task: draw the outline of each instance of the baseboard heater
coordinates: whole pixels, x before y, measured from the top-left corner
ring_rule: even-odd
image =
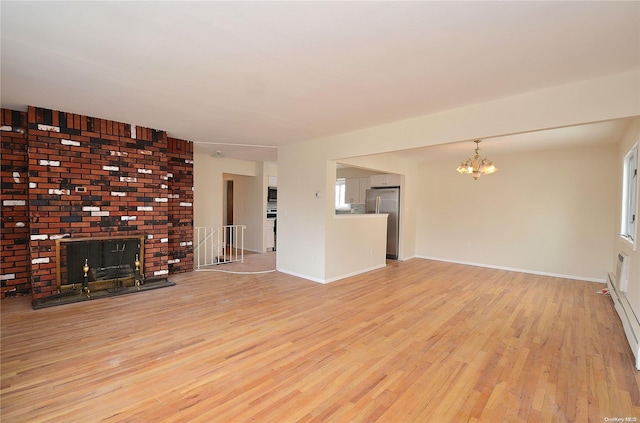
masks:
[[[622,322],[626,336],[635,358],[635,368],[640,371],[640,320],[628,301],[626,293],[628,284],[629,260],[625,253],[619,253],[615,273],[608,273],[607,282],[609,292],[614,303],[615,308]]]

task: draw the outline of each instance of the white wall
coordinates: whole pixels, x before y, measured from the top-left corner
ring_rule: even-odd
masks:
[[[496,174],[484,176],[475,182],[470,175],[460,175],[455,169],[457,162],[426,163],[422,168],[423,189],[419,192],[416,252],[418,256],[441,260],[515,269],[525,271],[598,281],[604,281],[611,264],[612,240],[617,205],[615,188],[617,175],[617,143],[601,146],[549,150],[523,154],[496,156],[485,150],[499,169]]]
[[[355,167],[344,167],[342,168],[336,168],[336,178],[350,178],[367,177],[373,174],[378,174],[382,172]]]
[[[348,214],[334,216],[331,228],[327,235],[327,242],[328,248],[326,252],[327,270],[325,279],[318,282],[329,282],[339,279],[379,268],[384,267],[386,262],[386,246],[387,214],[370,214],[356,215]],[[349,260],[344,259],[349,256]]]
[[[226,178],[233,180],[234,186],[234,224],[239,225],[245,225],[244,236],[244,246],[245,250],[256,252],[265,252],[264,237],[264,224],[266,213],[266,203],[264,191],[264,179],[257,176],[252,176],[232,175],[226,174]],[[263,166],[260,162],[255,164],[259,169]]]
[[[223,177],[224,173],[248,176],[261,176],[261,171],[258,169],[259,163],[255,162],[213,157],[206,154],[196,152],[194,155],[194,226],[201,226],[216,227],[223,224]]]
[[[266,213],[266,178],[264,174],[262,163],[256,162],[213,157],[205,154],[195,152],[194,157],[194,227],[219,227],[223,225],[223,182],[225,178],[234,180],[234,223],[248,225],[244,235],[247,249],[264,252],[266,248],[263,244],[263,237]]]
[[[335,166],[327,165],[329,161],[437,144],[503,135],[640,115],[640,71],[634,71],[533,92],[381,126],[283,147],[279,151],[279,218],[278,222],[279,250],[277,261],[278,269],[312,279],[325,280],[331,265],[326,258],[326,251],[332,247],[327,241],[335,242],[335,237],[326,231],[331,228],[333,200],[327,201],[327,192],[334,188]],[[413,201],[411,191],[418,189],[418,182],[407,175],[406,179],[408,202]],[[315,197],[316,192],[322,193],[320,198]],[[352,258],[347,255],[343,259],[348,261]]]
[[[640,142],[640,118],[635,118],[626,131],[617,151],[616,162],[616,166],[617,189],[615,190],[616,198],[616,214],[614,234],[614,250],[611,260],[609,271],[615,272],[615,263],[617,252],[625,252],[629,257],[630,261],[628,291],[627,293],[620,293],[626,297],[636,316],[640,316],[640,246],[638,246],[634,252],[626,243],[622,241],[619,235],[620,231],[621,210],[622,202],[622,183],[623,165],[624,157],[629,150],[636,142]],[[640,184],[638,190],[637,199],[640,194]]]
[[[325,281],[325,256],[327,207],[334,207],[334,188],[328,186],[327,177],[331,172],[335,175],[335,163],[332,171],[327,169],[327,162],[314,157],[315,149],[309,149],[304,143],[281,148],[278,153],[278,189],[277,270],[316,281]]]

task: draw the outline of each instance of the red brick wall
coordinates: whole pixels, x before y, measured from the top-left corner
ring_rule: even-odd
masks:
[[[26,128],[27,130],[27,114],[20,112],[2,109],[0,113],[0,141],[1,145],[0,166],[0,179],[1,183],[0,194],[2,201],[0,205],[0,297],[3,298],[29,294],[31,289],[30,276],[29,241],[28,190],[28,165]]]
[[[31,276],[32,296],[36,299],[53,294],[57,291],[55,239],[97,236],[145,235],[144,273],[148,279],[164,277],[169,273],[172,257],[183,255],[176,271],[191,270],[192,246],[180,242],[192,232],[192,207],[185,207],[177,214],[186,220],[182,231],[174,231],[169,212],[173,193],[185,198],[192,198],[192,179],[186,193],[186,185],[172,186],[175,177],[171,177],[169,158],[187,153],[192,147],[189,141],[176,140],[172,144],[182,146],[178,153],[167,153],[167,136],[165,132],[113,121],[29,106],[28,115],[28,166],[29,176],[28,203]],[[192,163],[184,162],[173,174],[191,174]]]
[[[169,234],[169,267],[170,273],[184,272],[193,270],[193,143],[169,137],[168,142],[168,163],[170,187],[168,202]]]

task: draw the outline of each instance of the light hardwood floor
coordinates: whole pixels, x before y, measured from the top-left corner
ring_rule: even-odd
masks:
[[[176,286],[135,294],[32,311],[27,297],[1,301],[1,422],[386,422],[604,422],[614,418],[640,419],[640,373],[634,370],[630,351],[610,298],[596,293],[606,285],[416,259],[405,262],[392,262],[385,268],[325,285],[318,284],[276,272],[251,275],[198,272],[173,276]],[[259,255],[263,267],[274,255]]]

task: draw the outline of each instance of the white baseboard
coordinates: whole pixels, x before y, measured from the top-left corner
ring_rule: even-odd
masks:
[[[399,256],[398,261],[408,261],[415,258],[420,258],[412,254],[412,256],[404,257],[400,257]]]
[[[490,265],[479,263],[461,261],[425,256],[415,256],[418,258],[466,265],[509,271],[539,275],[544,276],[556,277],[566,279],[580,280],[585,281],[602,283],[606,283],[606,278],[590,278],[579,276],[536,271],[527,269],[522,269],[500,266]]]
[[[386,264],[380,264],[382,265],[374,266],[369,268],[346,274],[341,275],[333,278],[328,279],[323,283],[328,283],[336,281],[342,279],[357,275],[371,271],[386,267]]]
[[[640,323],[639,316],[635,314],[626,296],[626,293],[618,291],[615,282],[615,275],[611,273],[608,276],[607,285],[617,313],[622,323],[624,330],[626,336],[632,351],[635,357],[635,365],[637,370],[640,370]]]
[[[330,283],[339,280],[354,276],[371,271],[386,267],[386,264],[382,264],[384,265],[375,266],[365,269],[359,270],[355,272],[350,273],[327,279],[323,279],[310,277],[299,273],[290,271],[285,269],[278,268],[277,271],[283,273],[294,276],[302,278],[314,282],[324,284]]]
[[[293,276],[297,277],[314,282],[319,283],[325,283],[324,280],[318,278],[314,278],[307,275],[302,274],[285,269],[278,267],[275,269],[279,272],[287,274]]]

